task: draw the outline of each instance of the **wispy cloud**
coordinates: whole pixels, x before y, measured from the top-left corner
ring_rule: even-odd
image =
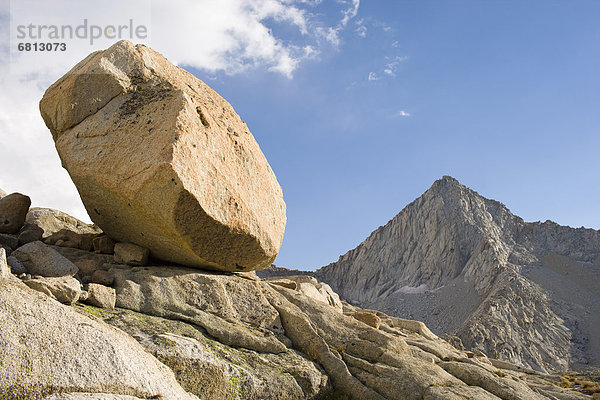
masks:
[[[339,0],[340,3],[346,4],[349,6],[342,10],[342,18],[336,26],[323,28],[324,27],[316,27],[315,32],[329,42],[332,46],[338,47],[341,43],[340,34],[346,27],[350,21],[357,16],[360,5],[360,0]]]
[[[362,18],[357,21],[356,22],[357,27],[355,30],[358,36],[365,38],[367,35],[367,28],[364,23],[364,18],[363,20]]]
[[[376,81],[380,79],[382,79],[374,72],[370,72],[368,75],[368,81]]]
[[[396,76],[396,72],[399,66],[402,62],[407,60],[409,58],[406,56],[397,56],[393,58],[392,58],[390,62],[386,63],[384,70],[384,73],[389,76],[395,77]]]
[[[340,22],[341,27],[345,27],[351,19],[353,19],[358,13],[359,8],[360,4],[360,0],[352,0],[351,6],[343,11],[343,17],[341,21]]]
[[[404,110],[400,110],[393,114],[393,117],[402,117],[406,118],[411,116],[411,113],[408,112]]]

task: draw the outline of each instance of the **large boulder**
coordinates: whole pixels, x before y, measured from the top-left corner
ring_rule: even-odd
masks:
[[[19,231],[24,224],[32,200],[28,196],[18,193],[13,193],[0,199],[0,233],[6,233],[13,234]]]
[[[147,47],[122,40],[105,51],[92,53],[48,89],[40,103],[40,109],[45,122],[51,131],[62,162],[76,185],[91,219],[116,241],[134,243],[150,249],[153,256],[184,265],[230,271],[241,271],[267,268],[275,258],[282,242],[286,219],[282,191],[273,172],[248,128],[227,102],[204,83],[185,71],[173,65],[160,54]]]

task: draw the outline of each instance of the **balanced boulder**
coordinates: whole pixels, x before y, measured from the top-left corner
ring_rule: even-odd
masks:
[[[13,234],[19,231],[24,224],[31,202],[30,198],[28,196],[18,193],[13,193],[0,199],[0,233],[8,233]]]
[[[122,40],[106,50],[92,53],[48,89],[40,103],[41,114],[53,137],[62,162],[76,185],[91,219],[107,234],[117,241],[133,243],[149,249],[154,257],[188,266],[231,271],[243,271],[267,268],[274,260],[282,242],[286,219],[281,187],[253,136],[229,103],[199,79],[172,64],[161,55],[147,47]]]

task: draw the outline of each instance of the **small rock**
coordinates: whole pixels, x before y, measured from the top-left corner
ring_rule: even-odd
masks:
[[[12,253],[13,256],[23,263],[28,272],[48,277],[73,276],[78,272],[78,268],[70,261],[53,249],[47,246],[39,240],[22,246]]]
[[[89,259],[84,260],[73,262],[79,269],[79,277],[82,278],[87,277],[91,277],[95,271],[99,269],[102,265],[97,260]]]
[[[18,275],[18,278],[22,280],[27,280],[31,279],[31,275],[26,273],[23,273]]]
[[[88,299],[89,295],[87,291],[83,290],[85,291],[81,291],[78,302],[84,302]]]
[[[271,284],[276,285],[290,289],[295,290],[297,289],[297,285],[295,281],[289,279],[281,278],[277,278],[275,279],[265,279]]]
[[[28,272],[27,271],[27,270],[23,264],[16,257],[12,256],[11,256],[7,258],[8,265],[12,268],[11,269],[12,273],[16,275],[20,275]]]
[[[9,279],[10,279],[12,275],[6,259],[6,252],[4,249],[0,248],[0,280]]]
[[[149,251],[148,249],[134,244],[128,243],[118,243],[114,246],[115,258],[115,262],[120,263],[124,263],[130,265],[146,265],[148,261]]]
[[[115,243],[111,238],[106,235],[102,235],[93,239],[92,243],[94,251],[104,254],[110,254],[114,253],[114,249]]]
[[[27,213],[31,204],[31,201],[29,197],[19,193],[13,193],[0,199],[0,233],[16,233],[24,225]]]
[[[96,236],[92,234],[80,234],[80,240],[78,248],[82,250],[88,251],[92,251],[94,249],[93,246],[93,238]]]
[[[358,311],[354,313],[353,312],[352,317],[374,328],[379,329],[381,322],[381,318],[378,316],[376,314],[364,311]]]
[[[18,238],[18,244],[19,246],[36,241],[41,241],[44,233],[44,230],[38,226],[34,224],[25,224],[19,233]]]
[[[95,270],[91,277],[91,282],[94,283],[103,285],[107,286],[111,286],[114,282],[114,275],[113,275],[107,271],[103,270]]]
[[[59,277],[50,277],[46,278],[44,277],[32,279],[23,282],[32,289],[33,289],[43,293],[56,300],[62,303],[69,304],[73,304],[79,300],[81,293],[81,285],[78,280],[70,276],[63,276]]]
[[[61,229],[61,230],[51,235],[44,239],[44,243],[51,245],[63,246],[64,247],[78,248],[79,241],[79,237],[76,233],[71,231],[67,229]]]
[[[12,249],[13,250],[17,248],[19,246],[19,242],[17,237],[13,235],[9,234],[4,234],[0,233],[0,245],[3,245],[8,247]]]
[[[116,301],[116,293],[115,289],[102,285],[94,283],[89,283],[86,288],[88,295],[86,303],[97,307],[109,309],[114,309]]]
[[[254,281],[258,281],[262,280],[258,276],[255,271],[248,271],[246,272],[236,272],[235,275],[241,277],[241,278],[250,280]]]
[[[474,349],[473,351],[474,355],[480,357],[487,358],[487,355],[481,351],[477,349]]]

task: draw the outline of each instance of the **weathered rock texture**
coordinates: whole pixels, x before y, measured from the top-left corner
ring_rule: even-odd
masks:
[[[436,336],[421,322],[391,317],[381,312],[361,309],[346,303],[336,304],[307,292],[305,287],[288,283],[310,283],[315,288],[321,284],[313,279],[287,279],[287,283],[262,281],[252,273],[208,273],[196,269],[153,266],[132,268],[124,265],[113,265],[106,273],[113,277],[117,306],[114,310],[78,304],[69,308],[51,299],[58,296],[51,290],[43,290],[48,296],[33,292],[9,273],[0,277],[0,398],[26,400],[52,395],[51,399],[116,399],[131,395],[137,398],[190,399],[195,395],[203,399],[476,399],[590,399],[576,391],[558,386],[568,386],[561,377],[545,375],[469,352],[460,351]],[[95,255],[78,249],[65,248],[64,255],[75,262]],[[90,283],[87,301],[94,294]],[[57,281],[63,278],[36,278]],[[99,261],[108,256],[96,255]]]
[[[362,306],[381,310],[393,315],[424,321],[435,333],[455,333],[467,348],[481,350],[490,356],[540,370],[561,370],[600,365],[600,232],[590,229],[562,227],[550,221],[529,223],[514,215],[502,203],[486,199],[449,177],[444,177],[384,226],[377,229],[359,246],[340,257],[339,261],[316,271],[316,277],[328,283],[346,300]]]
[[[265,268],[274,260],[281,245],[286,219],[282,191],[271,168],[246,125],[227,102],[200,80],[169,62],[158,53],[146,47],[121,41],[106,50],[91,54],[47,90],[40,104],[41,113],[52,134],[61,159],[78,189],[90,217],[105,232],[118,241],[134,243],[149,248],[155,257],[185,265],[231,271],[241,271]]]
[[[196,398],[184,391],[176,381],[172,372],[148,353],[132,338],[118,330],[82,315],[42,294],[7,280],[0,280],[0,366],[0,398],[20,400],[38,399],[48,394],[66,392],[86,392],[131,395],[143,398],[151,398],[158,395],[165,399],[175,400]]]

